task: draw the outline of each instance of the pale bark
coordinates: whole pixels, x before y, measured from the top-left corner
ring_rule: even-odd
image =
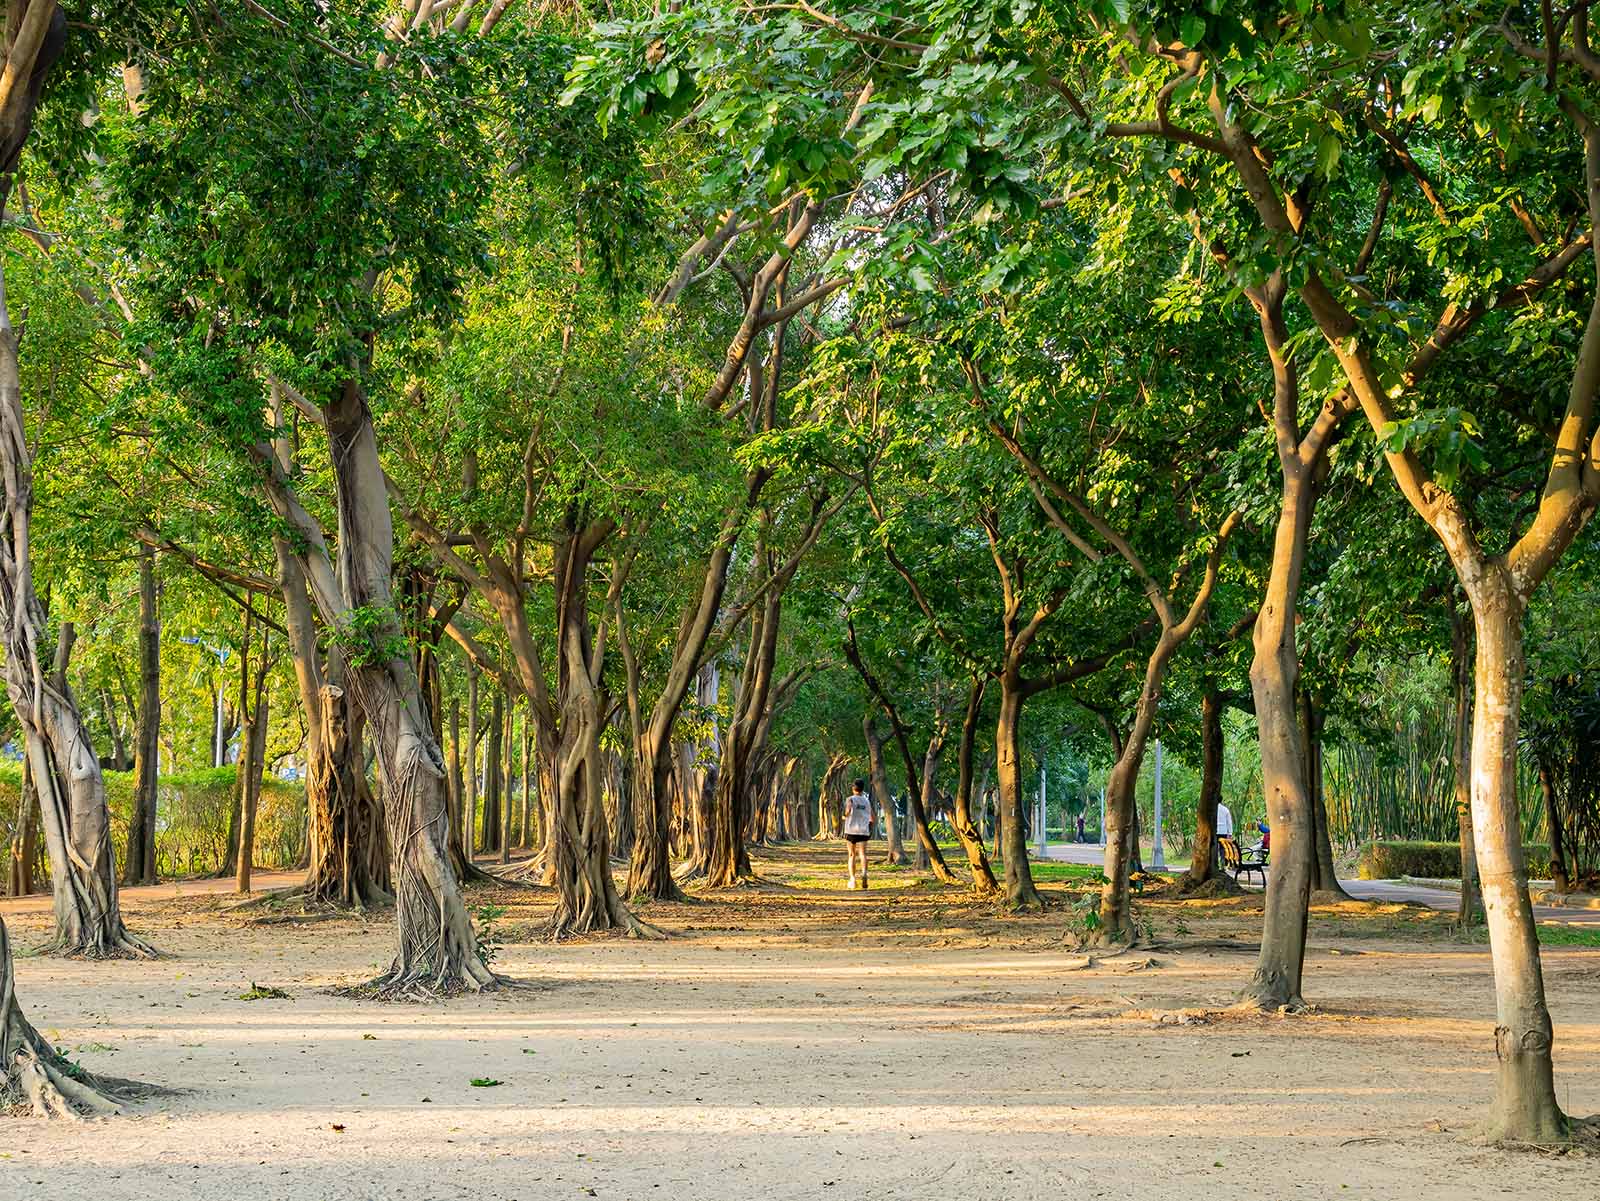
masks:
[[[384,787],[383,810],[394,859],[398,948],[389,970],[362,989],[374,995],[428,997],[493,987],[499,982],[480,957],[449,854],[449,831],[444,764],[406,647],[392,593],[393,526],[366,395],[354,377],[342,386],[325,417],[337,490],[339,565],[335,574],[320,527],[300,505],[271,452],[263,447],[257,456],[273,507],[304,541],[303,564],[321,617],[350,648],[346,680],[372,731]],[[362,629],[353,628],[353,613],[363,614]]]

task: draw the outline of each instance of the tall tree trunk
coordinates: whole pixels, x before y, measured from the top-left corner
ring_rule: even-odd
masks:
[[[481,845],[477,840],[478,821],[480,720],[479,715],[479,672],[476,666],[468,663],[468,699],[466,809],[463,841],[469,859]]]
[[[1541,755],[1537,762],[1537,772],[1545,814],[1549,841],[1550,859],[1549,870],[1551,874],[1553,887],[1559,892],[1565,893],[1571,891],[1571,877],[1568,872],[1563,819],[1554,779],[1555,767],[1548,757]]]
[[[1517,745],[1525,668],[1521,605],[1498,572],[1485,572],[1473,597],[1477,649],[1473,725],[1473,806],[1475,842],[1495,975],[1497,1009],[1496,1046],[1499,1065],[1498,1093],[1489,1125],[1492,1136],[1547,1142],[1566,1136],[1568,1126],[1555,1097],[1552,1060],[1553,1028],[1545,1000],[1538,940],[1529,896],[1516,789]]]
[[[996,763],[998,792],[999,841],[1003,848],[1005,897],[1008,908],[1015,910],[1042,910],[1045,904],[1031,877],[1023,818],[1023,790],[1020,741],[1020,715],[1025,693],[1016,671],[1006,670],[1000,676],[1001,693],[996,726]]]
[[[923,813],[928,816],[936,812],[936,781],[938,768],[947,734],[947,719],[942,713],[935,717],[934,729],[926,748],[921,769],[919,792]],[[925,870],[929,867],[928,848],[919,840],[918,851],[914,864],[915,869]],[[930,824],[930,842],[936,843],[933,838]]]
[[[125,884],[155,884],[157,877],[155,857],[161,710],[160,693],[160,628],[155,575],[154,549],[141,543],[140,558],[140,706],[135,754],[135,792],[128,837],[123,880]]]
[[[483,800],[482,848],[485,853],[494,853],[500,848],[502,841],[502,766],[504,715],[504,695],[498,688],[493,695],[483,758]]]
[[[981,677],[974,677],[970,686],[958,750],[958,781],[952,809],[952,824],[966,854],[973,877],[974,894],[987,897],[999,892],[999,886],[993,874],[984,845],[982,835],[976,824],[972,810],[974,754],[982,700],[987,682]]]
[[[1103,883],[1095,938],[1097,942],[1129,942],[1136,937],[1131,908],[1130,879],[1139,851],[1139,833],[1136,800],[1136,787],[1144,753],[1156,720],[1166,669],[1179,644],[1169,633],[1163,633],[1147,664],[1144,682],[1132,721],[1106,784],[1107,831]]]
[[[1197,805],[1196,828],[1191,864],[1182,884],[1184,890],[1196,889],[1217,875],[1216,827],[1218,806],[1221,799],[1223,776],[1224,733],[1222,724],[1224,705],[1221,693],[1213,681],[1207,680],[1202,690],[1200,715],[1202,760],[1201,783]]]
[[[559,733],[556,742],[553,862],[558,900],[550,923],[553,937],[619,928],[638,936],[658,933],[634,916],[620,897],[611,870],[607,820],[602,796],[600,741],[609,704],[602,688],[604,644],[594,637],[590,624],[589,571],[594,554],[615,529],[610,521],[587,523],[574,511],[561,541],[557,544],[555,574],[557,608]]]
[[[153,956],[153,948],[127,931],[121,917],[103,778],[65,675],[75,634],[71,623],[62,623],[52,672],[48,677],[36,651],[45,628],[43,611],[33,590],[28,559],[28,464],[20,424],[20,396],[16,386],[15,342],[0,306],[0,414],[5,420],[0,460],[6,478],[7,506],[5,537],[0,538],[0,619],[6,633],[5,677],[35,785],[50,864],[56,935],[51,949],[63,954],[96,958]]]
[[[20,790],[17,822],[9,855],[9,875],[6,895],[15,897],[29,895],[35,891],[34,869],[38,853],[37,839],[38,829],[37,819],[38,803],[30,766],[25,758],[22,767],[22,786]]]
[[[863,711],[863,733],[868,753],[869,783],[875,803],[884,816],[884,833],[886,840],[886,852],[884,862],[895,866],[906,861],[894,815],[893,805],[884,764],[882,739],[876,727],[872,706],[868,704]],[[823,786],[825,790],[831,777],[825,777]],[[827,832],[825,822],[823,832]]]
[[[533,741],[530,723],[532,719],[530,710],[524,710],[520,738],[520,756],[521,840],[520,845],[531,850],[535,845],[534,815],[535,811],[534,795],[537,789],[536,774],[532,765]]]
[[[236,891],[243,895],[250,892],[253,866],[254,814],[251,809],[252,789],[251,782],[255,774],[255,746],[256,714],[247,708],[241,707],[240,750],[237,761],[233,791],[233,806],[236,811],[235,818],[231,824],[235,840],[231,855],[233,860]]]
[[[776,649],[778,605],[770,590],[761,609],[752,616],[750,640],[733,717],[724,736],[712,812],[707,883],[712,887],[729,887],[754,878],[744,837],[748,819],[748,769],[759,707],[765,703]]]
[[[381,816],[365,782],[365,766],[360,734],[362,720],[346,687],[338,647],[330,648],[324,668],[305,568],[287,539],[274,538],[290,656],[306,726],[305,762],[308,821],[308,868],[302,885],[285,893],[285,899],[298,895],[308,904],[364,909],[392,902],[388,845]],[[279,448],[285,470],[289,467],[287,444]]]
[[[1458,907],[1458,924],[1464,930],[1482,917],[1482,897],[1479,885],[1475,842],[1473,834],[1471,792],[1471,765],[1473,686],[1473,656],[1471,617],[1457,607],[1457,596],[1453,590],[1447,601],[1451,627],[1451,652],[1454,712],[1452,758],[1460,851],[1461,898]]]
[[[1306,789],[1306,754],[1296,710],[1299,670],[1295,633],[1296,606],[1315,494],[1311,470],[1300,465],[1300,455],[1285,453],[1281,505],[1267,585],[1253,631],[1254,657],[1250,673],[1255,703],[1265,803],[1272,834],[1272,853],[1266,889],[1262,939],[1257,965],[1242,998],[1265,1009],[1303,1009],[1302,979],[1315,849],[1314,819]]]
[[[265,747],[270,721],[270,693],[265,690],[265,676],[258,676],[255,705],[251,725],[251,750],[247,786],[246,805],[242,812],[241,831],[241,849],[237,891],[244,894],[250,892],[250,877],[256,845],[256,830],[265,764]]]
[[[501,737],[503,758],[497,769],[500,774],[500,787],[503,807],[500,823],[499,862],[503,865],[509,865],[512,839],[514,760],[515,743],[514,716],[515,706],[508,697],[504,714],[504,723]]]
[[[325,413],[330,457],[335,476],[339,528],[337,573],[332,566],[320,527],[301,506],[272,456],[258,454],[273,507],[294,528],[306,547],[303,557],[316,605],[348,650],[347,683],[367,721],[382,769],[384,818],[394,858],[398,947],[390,969],[362,989],[375,995],[427,997],[492,987],[499,981],[481,958],[448,854],[449,832],[444,761],[432,731],[392,594],[393,529],[386,480],[379,462],[369,406],[359,381],[348,379]]]
[[[1340,899],[1351,899],[1338,881],[1331,840],[1323,782],[1324,767],[1322,747],[1322,733],[1325,722],[1325,710],[1315,697],[1302,691],[1301,717],[1307,769],[1306,790],[1311,806],[1316,842],[1316,849],[1313,873],[1313,886],[1316,891],[1330,892]]]

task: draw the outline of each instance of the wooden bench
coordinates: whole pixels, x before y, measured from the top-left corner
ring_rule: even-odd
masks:
[[[1237,882],[1243,876],[1253,873],[1258,874],[1265,888],[1270,856],[1266,850],[1259,848],[1252,850],[1242,850],[1232,835],[1219,836],[1218,842],[1221,849],[1225,869],[1230,872]]]

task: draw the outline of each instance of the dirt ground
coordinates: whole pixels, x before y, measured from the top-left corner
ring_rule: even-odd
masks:
[[[377,972],[390,956],[389,922],[343,918],[263,924],[225,895],[143,889],[126,899],[131,924],[172,956],[152,963],[20,959],[19,992],[32,1019],[87,1069],[187,1089],[116,1118],[73,1125],[0,1117],[0,1200],[248,1198],[252,1201],[625,1199],[972,1198],[1426,1198],[1595,1196],[1596,1159],[1483,1149],[1464,1137],[1491,1097],[1493,1004],[1487,948],[1449,942],[1440,916],[1389,905],[1322,906],[1314,918],[1305,989],[1320,1011],[1308,1016],[1245,1018],[1221,1012],[1254,963],[1249,951],[1180,944],[1254,934],[1260,897],[1141,905],[1156,937],[1181,946],[1092,960],[1072,949],[1068,886],[1048,889],[1063,904],[1042,917],[1009,917],[905,873],[876,872],[868,894],[841,890],[839,848],[806,847],[757,856],[762,885],[647,912],[673,938],[659,943],[610,939],[552,945],[537,938],[548,895],[537,891],[474,892],[472,904],[502,903],[495,967],[528,987],[428,1006],[350,1001],[328,991]],[[1600,949],[1550,946],[1544,956],[1564,1106],[1575,1115],[1600,1111]],[[0,902],[20,947],[43,940],[48,914],[29,902]],[[253,984],[287,990],[291,999],[241,1000]]]

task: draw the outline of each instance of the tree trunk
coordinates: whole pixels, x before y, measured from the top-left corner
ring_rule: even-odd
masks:
[[[875,803],[884,816],[883,824],[886,841],[885,864],[895,865],[904,863],[905,857],[893,811],[893,805],[884,764],[882,739],[876,728],[871,704],[864,707],[862,721],[864,738],[868,752],[869,784]],[[825,777],[824,789],[829,782]]]
[[[123,879],[125,884],[156,884],[155,837],[157,813],[160,717],[160,631],[153,549],[141,543],[140,560],[140,707],[135,754],[135,792],[128,836]]]
[[[360,990],[371,995],[428,997],[493,987],[499,982],[479,954],[448,851],[449,833],[444,761],[433,734],[391,591],[393,532],[387,486],[379,460],[367,399],[357,379],[348,379],[325,413],[330,457],[335,476],[339,525],[337,573],[331,565],[320,527],[299,504],[281,473],[267,471],[268,494],[280,517],[290,522],[307,547],[303,560],[318,608],[348,652],[347,683],[366,719],[381,764],[384,793],[382,808],[394,857],[398,949],[389,970]]]
[[[1001,692],[996,730],[996,762],[998,791],[999,841],[1004,847],[1003,861],[1006,905],[1012,910],[1043,910],[1044,904],[1031,876],[1023,819],[1023,786],[1021,777],[1020,716],[1024,695],[1020,680],[1013,671],[1007,670],[1000,675]]]
[[[1552,877],[1552,884],[1556,891],[1564,893],[1571,891],[1571,878],[1567,869],[1563,819],[1555,785],[1554,774],[1555,769],[1549,759],[1541,755],[1538,760],[1537,771],[1545,813],[1550,852],[1549,870]]]
[[[1164,634],[1148,662],[1145,680],[1131,726],[1122,741],[1120,752],[1107,780],[1105,801],[1107,822],[1104,876],[1094,941],[1108,943],[1133,941],[1136,935],[1131,906],[1130,881],[1140,855],[1136,788],[1142,760],[1156,717],[1166,665],[1176,647]]]
[[[496,688],[493,697],[483,758],[483,800],[482,850],[486,853],[496,852],[502,846],[502,766],[504,715],[504,693]]]
[[[531,850],[535,845],[534,815],[535,811],[534,796],[537,789],[536,776],[532,763],[533,741],[530,725],[532,718],[530,710],[524,710],[520,737],[520,751],[521,845]]]
[[[1454,771],[1454,795],[1457,812],[1460,855],[1461,898],[1458,907],[1458,923],[1463,930],[1482,918],[1482,901],[1473,828],[1471,791],[1472,708],[1474,695],[1471,615],[1458,610],[1454,593],[1448,600],[1452,637],[1452,666],[1454,713],[1452,760]]]
[[[1250,674],[1257,718],[1264,795],[1272,837],[1272,853],[1266,889],[1262,941],[1255,972],[1240,998],[1267,1010],[1304,1008],[1301,990],[1316,833],[1306,786],[1305,750],[1296,713],[1299,671],[1295,632],[1296,606],[1308,532],[1315,499],[1310,470],[1285,456],[1281,506],[1267,584],[1253,632],[1254,656]]]
[[[1341,900],[1351,899],[1338,881],[1332,848],[1323,783],[1322,731],[1325,723],[1325,710],[1310,693],[1302,693],[1302,725],[1307,767],[1306,791],[1311,805],[1316,850],[1313,871],[1313,888],[1317,891],[1334,893]]]
[[[502,812],[500,822],[499,860],[502,865],[509,865],[512,839],[514,760],[515,742],[514,719],[514,704],[508,699],[505,707],[503,728],[501,733],[503,760],[497,767],[500,777],[500,788],[502,800]]]
[[[1551,1051],[1554,1031],[1545,1000],[1538,940],[1529,896],[1516,789],[1517,745],[1525,666],[1521,606],[1498,571],[1480,577],[1473,601],[1477,647],[1473,725],[1472,782],[1475,844],[1494,969],[1498,1021],[1495,1033],[1499,1070],[1497,1098],[1489,1120],[1491,1137],[1541,1143],[1566,1137],[1568,1125],[1555,1097]]]
[[[0,457],[7,483],[7,531],[0,543],[0,617],[6,636],[5,676],[37,794],[50,865],[56,932],[51,949],[63,954],[93,958],[153,956],[153,949],[127,931],[121,917],[103,778],[65,674],[75,635],[71,623],[62,623],[52,675],[47,679],[36,652],[44,627],[44,613],[33,591],[27,558],[28,487],[25,443],[20,443],[20,398],[14,383],[16,376],[15,344],[0,307],[0,404],[8,415]]]
[[[37,838],[38,828],[37,819],[38,803],[30,767],[25,759],[22,765],[22,786],[20,790],[17,822],[9,857],[9,871],[7,895],[15,897],[33,894],[35,886],[34,871],[38,853]]]
[[[1202,759],[1201,784],[1197,806],[1196,829],[1191,863],[1182,885],[1185,891],[1199,887],[1217,875],[1216,823],[1218,806],[1221,799],[1224,762],[1223,699],[1214,682],[1208,680],[1202,690],[1200,715]]]
[[[558,900],[550,923],[553,937],[619,928],[638,936],[658,933],[634,916],[623,901],[612,876],[608,840],[608,828],[601,790],[600,744],[608,703],[602,688],[604,647],[596,644],[590,627],[588,574],[593,555],[615,528],[608,520],[587,524],[574,512],[556,549],[555,581],[557,609],[559,730],[555,748],[555,801],[552,854]]]
[[[750,641],[733,715],[722,743],[722,753],[713,804],[707,883],[712,887],[729,887],[754,877],[744,837],[749,817],[749,782],[747,774],[755,748],[758,720],[769,699],[776,650],[780,610],[778,589],[770,579],[772,568],[770,553],[763,551],[770,585],[761,606],[751,617]]]
[[[479,779],[479,742],[480,738],[478,668],[469,662],[468,675],[467,771],[463,842],[469,861],[480,845],[477,840]]]
[[[932,815],[935,811],[937,774],[947,730],[947,719],[942,715],[935,718],[935,727],[924,754],[918,791],[922,810],[930,824],[928,842],[937,845],[931,830]],[[927,843],[919,839],[917,854],[913,866],[918,870],[927,870],[930,865]]]
[[[976,895],[985,897],[999,893],[999,886],[993,874],[984,845],[982,835],[976,824],[972,809],[974,754],[982,700],[987,682],[978,676],[972,682],[964,716],[958,752],[958,781],[952,809],[952,825],[965,851],[973,877],[973,888]]]
[[[122,1103],[161,1093],[165,1090],[124,1080],[96,1077],[70,1064],[25,1018],[16,995],[12,950],[4,920],[0,918],[0,1114],[25,1109],[40,1117],[83,1117],[118,1113]]]

